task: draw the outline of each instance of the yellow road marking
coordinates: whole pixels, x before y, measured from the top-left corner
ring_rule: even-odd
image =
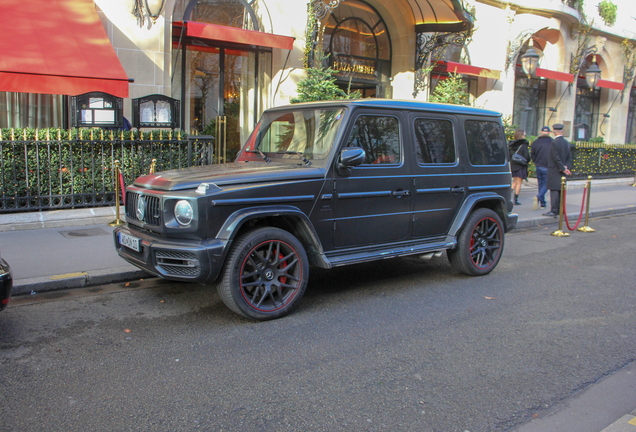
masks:
[[[89,274],[85,272],[77,272],[75,273],[71,273],[59,275],[50,276],[50,278],[48,279],[54,280],[65,279],[70,278],[83,276],[87,276]]]

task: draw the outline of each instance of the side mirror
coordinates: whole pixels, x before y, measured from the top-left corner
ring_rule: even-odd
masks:
[[[351,168],[360,165],[365,161],[366,157],[366,153],[362,148],[358,147],[345,147],[340,153],[337,165],[337,170],[340,175],[345,176],[349,176],[351,173]]]

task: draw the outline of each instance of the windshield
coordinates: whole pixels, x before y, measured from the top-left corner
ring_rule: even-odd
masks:
[[[331,108],[327,109],[302,109],[291,111],[265,113],[239,156],[237,161],[256,160],[265,160],[259,152],[272,161],[279,162],[307,163],[311,165],[325,166],[344,116],[344,108]]]

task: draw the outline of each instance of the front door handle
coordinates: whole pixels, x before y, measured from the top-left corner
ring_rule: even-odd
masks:
[[[404,196],[409,196],[409,191],[407,190],[402,190],[398,191],[393,191],[392,194],[394,196],[399,197],[397,198]]]
[[[463,193],[465,192],[465,188],[463,187],[454,187],[450,189],[451,193]]]

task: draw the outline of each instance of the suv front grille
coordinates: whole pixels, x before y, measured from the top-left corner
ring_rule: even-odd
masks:
[[[146,223],[147,224],[156,226],[160,226],[162,221],[161,218],[161,202],[159,197],[148,195],[144,195],[145,203],[144,216],[142,221],[137,216],[137,208],[140,197],[140,194],[128,191],[126,194],[126,199],[125,204],[127,220],[134,220]]]

